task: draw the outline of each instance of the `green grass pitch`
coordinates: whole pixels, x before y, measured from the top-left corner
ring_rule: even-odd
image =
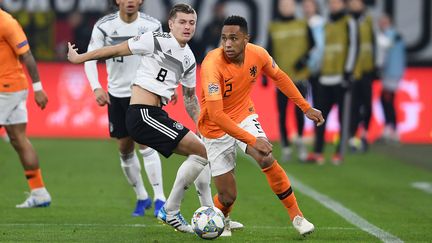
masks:
[[[421,181],[432,183],[432,170],[422,165],[410,163],[408,155],[400,159],[374,148],[368,154],[350,155],[344,165],[336,167],[328,163],[322,166],[308,165],[293,162],[281,164],[285,170],[294,177],[293,186],[299,204],[306,217],[316,225],[316,231],[305,238],[297,234],[291,226],[286,211],[268,186],[264,176],[253,162],[243,156],[238,157],[236,173],[238,188],[238,198],[231,216],[245,225],[245,230],[234,232],[232,237],[215,239],[219,242],[380,242],[379,238],[368,233],[347,221],[342,217],[301,191],[296,189],[296,180],[303,184],[341,204],[373,225],[405,242],[432,242],[432,194],[413,188],[410,183]],[[111,140],[81,140],[31,139],[38,152],[46,185],[53,199],[50,208],[32,209],[15,209],[15,204],[21,203],[25,198],[23,192],[28,190],[21,166],[15,153],[10,145],[0,140],[0,242],[203,242],[196,235],[177,233],[171,228],[161,224],[154,218],[151,210],[143,217],[134,218],[130,216],[135,203],[134,191],[127,183],[120,168],[118,154],[115,142]],[[179,156],[173,156],[168,159],[162,158],[165,194],[168,196],[177,170],[183,158]],[[188,221],[199,204],[194,188],[189,188],[182,205],[182,212]],[[148,191],[151,196],[152,191],[143,168],[143,177]],[[276,143],[274,150],[275,157],[280,156],[280,149]],[[392,148],[400,153],[403,147]]]

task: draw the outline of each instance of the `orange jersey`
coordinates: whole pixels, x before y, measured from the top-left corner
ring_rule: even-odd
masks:
[[[26,89],[28,88],[28,82],[24,73],[20,62],[18,56],[23,54],[29,51],[29,45],[26,37],[20,25],[11,15],[0,9],[0,58],[1,62],[0,67],[0,92],[14,92]]]
[[[253,135],[238,127],[238,124],[248,116],[255,113],[254,105],[250,95],[253,85],[261,74],[262,71],[274,80],[277,87],[305,112],[311,107],[302,96],[289,77],[282,71],[278,67],[272,58],[265,49],[259,46],[248,43],[245,48],[245,56],[243,64],[240,66],[230,62],[225,58],[222,46],[208,53],[201,66],[201,112],[198,124],[199,131],[204,137],[211,138],[218,138],[227,133],[239,140],[251,145],[255,143],[256,139]]]

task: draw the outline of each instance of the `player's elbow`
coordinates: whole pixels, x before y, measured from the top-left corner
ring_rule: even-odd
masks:
[[[220,120],[220,114],[219,116],[218,112],[209,112],[208,115],[209,115],[209,119],[217,124],[218,124],[218,123]]]

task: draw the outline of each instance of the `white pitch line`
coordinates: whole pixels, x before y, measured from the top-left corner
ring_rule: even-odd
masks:
[[[423,191],[427,193],[432,194],[432,183],[428,182],[414,182],[410,184],[412,185],[411,186],[415,188]]]
[[[40,223],[0,223],[0,227],[21,227],[19,226],[28,227],[49,227],[53,226],[72,227],[113,227],[136,228],[151,228],[166,227],[162,224],[158,225],[132,224],[95,224],[75,223],[77,224],[70,223],[58,224],[54,224],[46,223],[48,224]],[[284,229],[293,228],[290,226],[276,226],[255,225],[251,226],[245,226],[246,228],[251,229]],[[357,230],[357,228],[351,227],[321,227],[320,230],[326,230],[330,231],[335,230]]]
[[[298,190],[302,193],[308,196],[324,206],[337,214],[352,224],[356,226],[362,230],[376,237],[382,241],[387,243],[401,243],[404,241],[397,237],[387,232],[368,222],[368,221],[349,209],[344,206],[340,203],[321,193],[304,184],[298,180],[293,176],[287,173],[292,183],[295,184],[294,189]],[[258,167],[258,165],[254,159],[247,155],[243,153],[239,153],[242,157],[246,159]]]

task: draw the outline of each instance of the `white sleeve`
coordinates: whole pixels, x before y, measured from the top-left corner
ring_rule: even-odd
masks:
[[[184,76],[181,80],[181,84],[186,87],[190,88],[194,88],[196,85],[196,64],[195,60],[193,60],[193,64],[185,71],[185,75]]]
[[[156,32],[163,32],[163,29],[161,23],[162,22],[158,22],[158,30],[157,28]]]
[[[141,35],[133,37],[128,40],[128,45],[130,50],[134,55],[137,54],[145,55],[146,54],[150,54],[153,52],[154,46],[153,32],[148,32]]]
[[[101,88],[101,85],[98,79],[97,60],[91,60],[93,61],[88,61],[84,63],[85,72],[90,84],[92,91],[93,91],[98,88]],[[90,42],[88,46],[87,52],[97,49],[98,49],[104,46],[104,41],[105,37],[103,33],[99,28],[100,27],[95,25],[93,29],[91,38]]]

